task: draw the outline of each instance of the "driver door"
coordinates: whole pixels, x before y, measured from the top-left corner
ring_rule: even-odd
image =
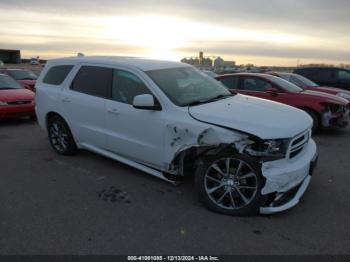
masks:
[[[112,95],[112,99],[106,102],[106,107],[105,118],[107,133],[107,146],[109,150],[117,154],[121,155],[138,162],[161,168],[162,166],[164,121],[163,119],[164,111],[143,110],[134,108],[132,104],[135,96],[143,94],[152,94],[140,77],[130,71],[115,69],[113,73]]]
[[[271,83],[263,79],[253,76],[243,76],[241,79],[241,88],[240,92],[244,94],[253,96],[270,100],[279,101],[278,96],[267,92],[268,90],[269,89],[274,87]]]

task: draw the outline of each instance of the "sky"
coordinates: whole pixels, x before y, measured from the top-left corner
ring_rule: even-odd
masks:
[[[21,49],[22,57],[26,58],[39,56],[44,59],[73,56],[80,52],[86,55],[117,55],[134,56],[177,61],[184,57],[197,56],[199,51],[203,51],[206,56],[220,56],[226,60],[233,60],[240,64],[252,63],[256,65],[296,66],[298,64],[317,63],[350,64],[350,0],[344,0],[180,0],[53,0],[0,0],[0,48],[9,49]]]

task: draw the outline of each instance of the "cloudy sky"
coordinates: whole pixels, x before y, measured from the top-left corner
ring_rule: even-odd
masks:
[[[45,0],[0,0],[0,48],[21,49],[23,57],[39,56],[43,58],[50,58],[74,55],[80,51],[88,55],[124,55],[148,57],[162,59],[179,60],[185,56],[194,56],[202,49],[206,55],[221,56],[226,60],[236,60],[238,64],[253,63],[259,65],[296,65],[298,61],[302,63],[350,63],[350,0],[191,0]]]

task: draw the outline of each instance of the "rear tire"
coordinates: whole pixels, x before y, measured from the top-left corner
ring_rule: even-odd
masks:
[[[264,182],[260,167],[246,156],[234,153],[222,153],[215,156],[207,156],[201,159],[195,177],[195,185],[200,198],[207,208],[216,212],[236,216],[244,216],[257,215],[259,212],[260,204],[262,200],[261,192]]]
[[[304,110],[313,120],[313,125],[312,129],[313,133],[317,133],[315,132],[319,131],[320,127],[320,121],[318,116],[317,113],[309,109],[304,109]]]
[[[48,134],[50,143],[55,152],[62,155],[71,155],[76,154],[78,150],[72,134],[68,125],[67,124],[61,117],[57,116],[52,116],[48,121]]]

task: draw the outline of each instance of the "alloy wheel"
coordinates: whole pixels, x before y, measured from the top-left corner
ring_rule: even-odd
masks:
[[[238,210],[250,204],[254,199],[257,193],[258,187],[258,181],[257,176],[253,169],[248,164],[242,160],[234,158],[222,158],[212,163],[209,167],[206,172],[204,181],[205,185],[205,189],[208,196],[215,204],[222,208],[230,210]]]
[[[68,135],[67,131],[64,126],[60,123],[56,122],[53,122],[50,127],[50,139],[52,143],[56,150],[60,152],[64,152],[67,149],[68,145]]]

